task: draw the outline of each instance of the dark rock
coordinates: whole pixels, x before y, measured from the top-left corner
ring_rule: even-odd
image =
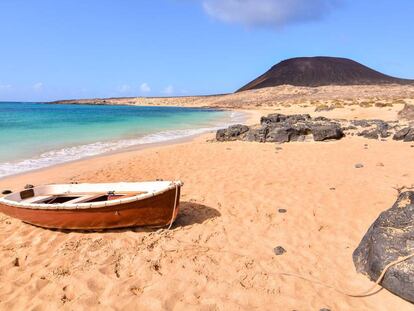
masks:
[[[403,140],[408,133],[409,133],[410,129],[411,128],[408,127],[404,128],[396,132],[393,137],[394,140]]]
[[[305,121],[312,119],[311,118],[309,114],[299,114],[295,115],[288,115],[286,119],[287,122],[292,123],[296,123],[302,121],[302,122]]]
[[[386,138],[387,138],[392,135],[391,134],[391,133],[387,131],[380,131],[380,136],[382,139],[382,141],[386,141],[385,137]]]
[[[217,141],[228,141],[241,140],[246,141],[269,142],[285,143],[295,141],[304,141],[312,134],[314,141],[322,141],[336,139],[340,139],[345,136],[344,131],[350,131],[346,134],[352,136],[357,135],[372,139],[384,139],[390,136],[398,127],[398,123],[394,122],[387,122],[375,119],[371,120],[354,120],[350,121],[338,119],[331,119],[320,116],[312,119],[309,114],[286,115],[278,113],[276,113],[261,117],[261,125],[250,127],[240,124],[231,126],[226,129],[217,130],[216,137]],[[414,141],[414,127],[408,127],[397,132],[394,136],[394,140]],[[366,128],[358,134],[355,130],[361,127]],[[341,127],[345,123],[348,127]]]
[[[244,135],[243,140],[248,141],[266,142],[266,137],[269,130],[270,129],[266,126],[262,126],[258,128],[250,128],[248,132]]]
[[[249,127],[244,125],[238,124],[237,125],[233,125],[229,127],[226,129],[221,129],[217,131],[216,135],[216,139],[219,141],[232,141],[237,140],[240,136],[241,135],[245,133],[249,130]]]
[[[372,129],[374,130],[365,130],[357,134],[359,136],[363,136],[364,138],[373,139],[377,139],[379,138],[379,134],[377,129]]]
[[[342,127],[343,131],[355,130],[359,129],[355,126],[351,125],[350,126],[344,127]]]
[[[261,120],[261,124],[264,125],[275,125],[278,123],[286,123],[293,124],[302,121],[306,121],[311,119],[310,115],[308,114],[287,115],[280,114],[276,113],[277,114],[270,114],[266,117],[262,117]]]
[[[376,127],[376,130],[372,129],[371,131],[368,130],[358,134],[360,135],[358,136],[363,136],[367,138],[375,139],[379,139],[377,138],[373,138],[377,135],[376,134],[382,137],[383,138],[389,137],[391,135],[388,131],[390,127],[390,125],[386,122],[382,120],[375,119],[373,120],[352,120],[351,123],[353,126],[366,128],[367,127]]]
[[[311,124],[307,123],[297,123],[291,126],[297,131],[298,137],[303,137],[311,134]]]
[[[331,311],[331,310],[327,308],[323,308],[318,311]]]
[[[355,168],[362,168],[365,166],[363,164],[357,163],[359,164],[355,164]]]
[[[327,118],[322,116],[317,116],[319,117],[316,117],[312,120],[317,121],[329,121],[331,120]]]
[[[278,256],[283,254],[287,252],[286,251],[282,246],[278,246],[276,247],[275,247],[273,251],[274,251],[275,255],[277,255]]]
[[[261,117],[260,123],[263,125],[269,125],[285,121],[286,119],[286,115],[275,113],[277,114],[269,114],[269,115],[265,117],[266,116]]]
[[[4,190],[3,192],[2,190],[2,195],[7,195],[12,193],[12,191],[10,190]]]
[[[369,229],[353,254],[353,260],[357,271],[366,275],[373,281],[377,280],[386,266],[390,263],[402,257],[410,255],[414,252],[414,212],[414,191],[408,191],[400,194],[394,205],[389,209],[381,213]],[[381,282],[382,286],[397,295],[411,302],[414,302],[414,257],[389,268]]]
[[[404,142],[410,142],[414,141],[414,128],[411,128],[411,129],[408,134],[404,137]]]
[[[333,139],[341,139],[344,135],[344,134],[339,124],[333,123],[329,123],[331,124],[319,125],[312,127],[312,131],[313,137],[315,141],[323,141]]]
[[[283,143],[293,141],[301,141],[305,140],[306,136],[310,131],[309,127],[299,125],[291,126],[287,125],[283,127],[275,127],[270,129],[266,137],[266,142],[274,142]]]
[[[281,213],[285,213],[288,211],[285,209],[279,209],[278,212]]]
[[[274,142],[283,143],[288,142],[290,141],[292,136],[296,134],[294,129],[292,128],[272,128],[268,133],[266,137],[266,142]]]
[[[380,120],[355,120],[351,122],[355,125],[363,127],[371,127],[375,126],[375,128],[374,128],[360,132],[358,135],[370,139],[386,138],[390,136],[389,130],[390,126],[387,122]]]
[[[28,190],[26,189],[30,189],[34,188],[34,185],[28,184],[26,184],[24,188],[24,189]]]
[[[389,124],[383,121],[381,121],[377,123],[377,130],[381,137],[382,138],[386,138],[390,136],[392,134],[388,132],[388,131],[390,127]]]
[[[402,140],[405,142],[410,142],[414,141],[414,128],[409,127],[405,127],[407,128],[404,128],[395,133],[393,137],[394,140]]]
[[[366,120],[353,120],[352,119],[351,124],[358,127],[368,127],[372,126],[372,123],[370,121]]]

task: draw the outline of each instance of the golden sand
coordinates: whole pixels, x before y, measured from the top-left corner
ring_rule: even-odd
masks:
[[[363,291],[373,285],[366,277],[356,273],[352,260],[352,253],[371,224],[381,211],[390,208],[397,196],[396,188],[414,186],[413,149],[410,143],[368,140],[358,137],[347,137],[339,141],[318,143],[300,142],[280,145],[240,142],[217,143],[211,141],[213,134],[207,134],[188,142],[120,153],[83,160],[1,180],[0,189],[18,190],[25,185],[61,182],[108,182],[165,179],[182,179],[184,183],[180,215],[172,230],[158,232],[147,229],[134,229],[88,233],[52,231],[34,227],[0,214],[0,310],[51,310],[59,308],[70,310],[113,309],[158,310],[317,310],[324,308],[335,310],[412,310],[412,305],[385,290],[366,298],[347,297],[331,289],[296,278],[278,275],[283,272],[296,273],[351,291]],[[314,107],[269,107],[269,111],[292,113],[308,112],[330,117],[395,119],[399,106],[380,108],[347,107],[326,112],[314,113]],[[273,249],[280,245],[288,251],[279,257],[274,254]],[[357,163],[363,164],[362,168],[354,168]]]

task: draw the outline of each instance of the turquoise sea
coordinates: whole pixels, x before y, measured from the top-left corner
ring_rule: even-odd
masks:
[[[70,161],[136,146],[182,138],[217,129],[242,120],[243,114],[223,110],[170,107],[108,106],[96,105],[65,105],[38,103],[12,102],[0,102],[0,178],[6,176]]]

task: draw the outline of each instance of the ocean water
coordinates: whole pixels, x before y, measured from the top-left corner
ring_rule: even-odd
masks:
[[[109,152],[124,149],[129,147],[172,140],[187,137],[209,131],[243,121],[244,115],[240,113],[220,110],[171,107],[102,106],[92,105],[63,105],[35,103],[0,102],[0,178],[19,173]]]

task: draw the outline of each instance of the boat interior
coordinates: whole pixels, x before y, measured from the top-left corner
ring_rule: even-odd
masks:
[[[171,186],[171,182],[143,182],[141,183],[124,183],[102,184],[75,184],[53,185],[42,186],[24,190],[19,192],[8,195],[4,199],[20,203],[27,204],[45,205],[52,204],[71,204],[94,203],[110,201],[139,196],[160,191]]]
[[[107,193],[80,193],[62,194],[58,194],[34,196],[34,195],[21,200],[20,202],[26,203],[41,204],[61,204],[65,203],[69,204],[82,203],[91,203],[108,201],[118,199],[136,196],[146,192],[119,193],[115,193],[109,192]]]

